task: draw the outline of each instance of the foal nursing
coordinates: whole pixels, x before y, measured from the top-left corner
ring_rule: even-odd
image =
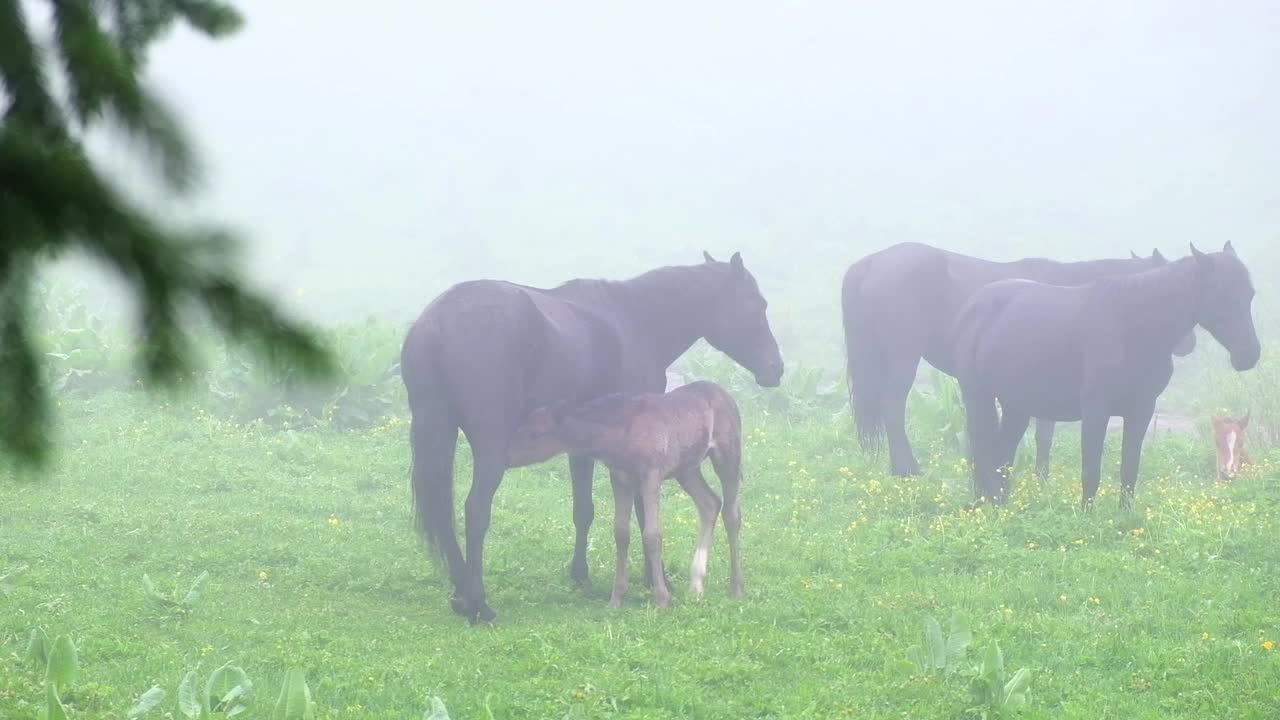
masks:
[[[563,402],[535,409],[516,433],[517,445],[557,443],[570,453],[594,457],[612,470],[615,516],[616,574],[609,607],[619,607],[627,589],[628,551],[631,513],[636,500],[641,504],[643,519],[642,536],[654,580],[654,603],[660,607],[668,607],[672,596],[663,572],[660,520],[660,484],[663,479],[674,477],[695,502],[702,522],[690,572],[690,591],[695,596],[702,596],[716,516],[722,512],[730,551],[730,595],[739,597],[744,593],[739,554],[741,458],[741,422],[737,404],[723,388],[711,382],[697,381],[663,394],[611,394],[575,406]],[[709,456],[724,492],[724,504],[703,478],[700,465]]]

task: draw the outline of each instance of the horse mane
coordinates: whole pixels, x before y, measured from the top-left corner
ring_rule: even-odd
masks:
[[[1030,257],[1014,261],[1008,264],[1018,267],[1023,272],[1034,271],[1041,276],[1051,275],[1059,283],[1078,283],[1101,274],[1105,276],[1133,274],[1132,269],[1136,263],[1150,263],[1150,258],[1103,258],[1074,261],[1062,261],[1041,257]]]
[[[1093,281],[1088,284],[1104,291],[1129,291],[1133,290],[1142,291],[1161,285],[1171,276],[1180,276],[1193,267],[1196,261],[1193,256],[1187,256],[1141,272],[1128,274],[1107,275]]]
[[[724,263],[690,265],[674,265],[659,267],[625,280],[615,280],[596,278],[580,278],[567,281],[556,287],[553,292],[562,293],[579,300],[620,300],[626,303],[635,298],[643,298],[651,305],[654,298],[665,299],[664,305],[677,306],[688,306],[691,300],[707,293],[707,276],[716,277],[727,276],[728,265]]]

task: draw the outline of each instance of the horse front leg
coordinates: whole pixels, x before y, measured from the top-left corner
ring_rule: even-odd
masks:
[[[613,587],[608,605],[611,608],[620,608],[627,590],[631,509],[636,499],[636,484],[633,479],[619,474],[611,474],[611,481],[615,506],[614,536],[615,540],[615,574]]]
[[[646,556],[654,578],[653,589],[654,604],[661,608],[671,607],[671,591],[665,576],[665,571],[662,561],[662,540],[660,514],[660,485],[663,478],[660,473],[651,471],[641,476],[638,503],[644,505],[645,520],[642,529],[642,537]]]
[[[1035,438],[1036,444],[1036,475],[1042,481],[1047,480],[1049,473],[1052,447],[1056,423],[1052,420],[1037,418]]]
[[[1123,435],[1121,473],[1122,490],[1120,502],[1123,509],[1127,510],[1131,509],[1135,491],[1142,449],[1146,433],[1154,413],[1154,401],[1131,413],[1125,415],[1123,421]]]
[[[1102,457],[1109,415],[1104,409],[1087,407],[1082,414],[1081,429],[1081,456],[1082,508],[1086,510],[1091,509],[1100,482]]]
[[[650,562],[649,547],[642,544],[642,549],[644,556],[644,578],[646,585],[651,588],[655,587],[655,576],[653,570],[654,565]],[[646,526],[646,509],[643,502],[638,498],[635,504],[635,514],[638,526],[642,529]],[[670,587],[670,578],[665,568],[665,563],[659,558],[658,565],[661,569],[662,582]],[[611,479],[613,474],[611,470]]]
[[[575,528],[575,546],[570,568],[571,581],[582,587],[590,586],[589,570],[586,555],[590,529],[595,515],[593,496],[594,460],[589,456],[569,456],[569,463],[573,501],[573,516]]]

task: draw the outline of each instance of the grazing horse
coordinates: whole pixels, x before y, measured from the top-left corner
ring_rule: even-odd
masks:
[[[1123,417],[1122,505],[1131,506],[1143,441],[1157,401],[1173,374],[1172,353],[1179,342],[1198,325],[1206,329],[1230,353],[1232,366],[1239,372],[1252,369],[1262,353],[1250,310],[1254,292],[1249,272],[1228,241],[1222,251],[1206,254],[1191,247],[1192,255],[1161,267],[1134,275],[1112,276],[1074,287],[1054,286],[1026,280],[1004,280],[977,290],[961,311],[954,330],[958,378],[966,411],[977,499],[1005,502],[1008,492],[1006,466],[1031,417],[1082,422],[1082,505],[1090,506],[1099,484],[1103,446],[1109,417]]]
[[[1246,431],[1250,422],[1251,412],[1239,418],[1212,416],[1212,422],[1215,434],[1217,457],[1217,478],[1219,482],[1230,482],[1240,470],[1242,465],[1251,463],[1244,446]]]
[[[722,511],[730,552],[730,595],[741,598],[743,586],[739,552],[741,463],[741,417],[735,401],[720,385],[699,380],[663,394],[612,394],[573,407],[563,402],[533,411],[517,433],[517,443],[544,444],[549,437],[562,444],[565,451],[599,460],[610,469],[615,505],[616,572],[609,607],[620,607],[626,591],[631,508],[637,501],[643,508],[642,538],[651,576],[661,580],[652,584],[656,606],[669,607],[672,593],[662,570],[662,543],[659,493],[661,480],[674,477],[695,502],[700,516],[700,531],[690,571],[690,591],[694,597],[702,597],[716,518]],[[723,503],[707,483],[701,471],[701,462],[710,457],[724,494]]]
[[[1023,278],[1060,285],[1080,285],[1104,276],[1141,272],[1167,263],[1157,249],[1149,258],[1105,259],[1077,262],[1059,262],[1042,258],[1027,258],[1010,262],[993,262],[917,243],[900,243],[862,258],[848,268],[842,283],[842,309],[850,400],[862,447],[872,450],[887,434],[891,472],[902,477],[921,473],[906,432],[906,404],[921,358],[942,372],[955,377],[950,334],[957,312],[974,291],[988,283],[1009,278]],[[1054,428],[1051,420],[1037,419],[1038,454],[1047,459]]]
[[[408,331],[401,353],[401,370],[411,412],[412,488],[418,527],[430,546],[444,556],[454,590],[450,601],[454,611],[474,621],[490,622],[497,616],[486,603],[483,581],[483,546],[495,493],[507,469],[548,459],[547,449],[512,449],[512,435],[533,409],[562,400],[579,402],[615,392],[663,392],[667,367],[701,338],[753,373],[759,386],[776,388],[781,382],[784,364],[766,316],[767,303],[738,252],[727,262],[716,261],[704,252],[704,264],[658,268],[625,281],[575,279],[549,290],[493,280],[468,281],[451,287],[430,303]],[[570,575],[579,582],[587,582],[586,545],[595,510],[591,496],[594,463],[588,456],[569,455],[576,540]],[[465,504],[466,556],[461,553],[455,528],[453,462],[459,430],[466,436],[473,454],[473,479]]]

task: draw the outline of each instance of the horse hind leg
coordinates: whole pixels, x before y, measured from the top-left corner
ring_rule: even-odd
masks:
[[[970,458],[973,464],[974,491],[977,501],[999,502],[1002,495],[997,470],[1001,454],[998,417],[994,396],[962,387],[963,402],[965,407],[970,448]]]
[[[730,559],[730,596],[734,598],[742,598],[745,594],[740,552],[740,531],[742,523],[742,517],[740,505],[740,489],[742,477],[740,447],[736,444],[731,448],[718,448],[711,453],[711,458],[715,472],[720,480],[723,495],[722,514],[728,542]]]
[[[698,510],[700,518],[700,527],[698,540],[694,553],[690,571],[690,591],[692,596],[699,598],[703,595],[710,547],[712,543],[716,520],[722,509],[722,499],[709,487],[698,465],[676,473],[676,479],[693,500]]]
[[[1016,459],[1017,450],[1026,432],[1030,419],[1028,415],[1012,411],[1006,411],[1002,413],[1000,424],[1000,431],[1002,450],[1002,458],[998,461],[997,472],[1001,482],[1002,496],[1006,501],[1010,493],[1010,477],[1013,465]]]
[[[493,499],[505,473],[507,461],[507,449],[479,448],[473,442],[473,483],[465,504],[467,573],[464,596],[469,617],[472,621],[493,622],[497,615],[486,603],[485,590],[483,582],[483,554],[485,538],[491,522]]]
[[[917,353],[914,361],[901,357],[886,362],[884,383],[880,391],[881,410],[890,456],[892,474],[898,476],[917,476],[921,474],[920,466],[914,454],[906,429],[906,407],[919,364],[920,357]]]
[[[450,582],[453,586],[451,605],[456,613],[467,615],[469,609],[464,599],[464,584],[467,573],[466,566],[458,541],[455,522],[454,491],[454,464],[459,428],[440,407],[420,406],[412,414],[410,429],[412,456],[411,486],[417,524],[421,533],[445,561]]]

